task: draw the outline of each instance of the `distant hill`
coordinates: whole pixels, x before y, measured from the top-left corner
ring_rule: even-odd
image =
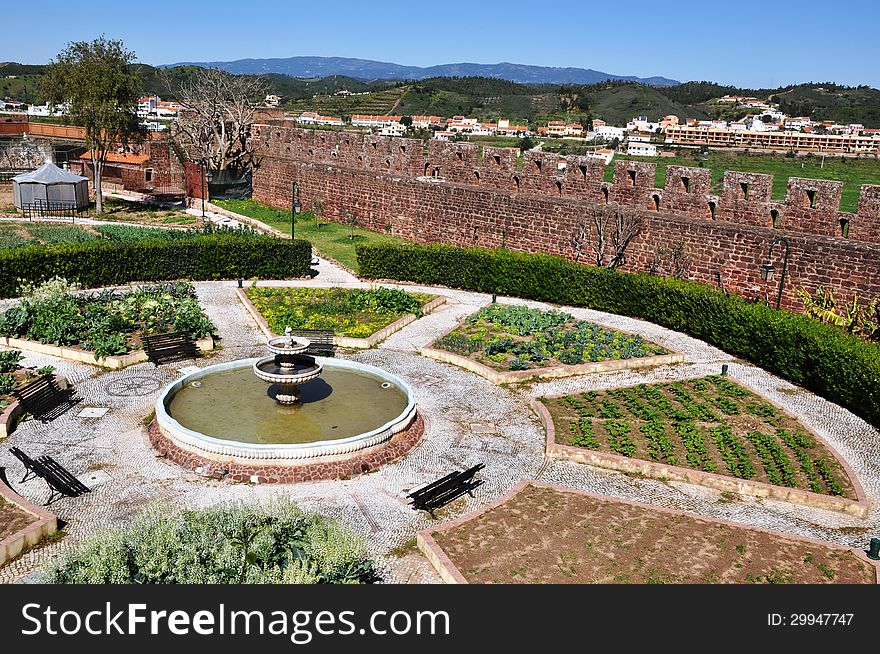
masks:
[[[658,76],[644,78],[616,75],[590,69],[535,66],[504,62],[496,64],[458,63],[426,67],[408,66],[385,62],[353,58],[297,56],[285,58],[246,59],[232,61],[194,62],[183,62],[161,66],[166,68],[185,65],[218,68],[234,74],[255,74],[278,73],[294,77],[309,78],[342,75],[368,80],[419,80],[435,77],[486,77],[503,79],[515,82],[538,84],[590,84],[610,80],[636,81],[644,84],[664,86],[679,84],[677,80]]]
[[[680,117],[738,119],[748,112],[747,108],[714,101],[725,94],[770,98],[790,115],[811,115],[814,119],[847,123],[860,123],[870,128],[880,128],[880,90],[865,86],[848,87],[827,83],[809,83],[773,89],[745,89],[704,81],[687,82],[670,86],[656,86],[618,79],[589,84],[523,82],[491,76],[436,76],[407,81],[380,79],[365,81],[358,75],[295,77],[280,73],[264,73],[270,92],[281,96],[285,107],[292,111],[314,110],[324,114],[349,116],[355,113],[452,116],[460,114],[486,119],[507,118],[520,122],[538,123],[557,118],[584,122],[595,117],[620,126],[638,114],[656,120],[672,113]],[[38,104],[44,101],[40,82],[46,66],[0,61],[0,96]],[[172,88],[200,69],[194,65],[161,68],[136,63],[133,67],[141,76],[143,93],[176,99],[165,80],[170,79]],[[306,58],[324,61],[328,58]]]

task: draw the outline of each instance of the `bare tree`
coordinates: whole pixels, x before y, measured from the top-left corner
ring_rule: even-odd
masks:
[[[597,266],[614,269],[625,263],[626,259],[625,254],[630,242],[641,233],[642,223],[641,216],[635,212],[618,207],[592,207],[588,218],[580,221],[570,241],[575,251],[575,262],[585,253],[587,245],[593,252],[593,260]]]
[[[179,99],[184,108],[180,113],[176,125],[176,137],[180,144],[193,158],[206,161],[208,168],[212,170],[243,170],[256,161],[258,151],[263,144],[250,138],[257,108],[266,95],[268,84],[262,76],[237,76],[215,69],[200,69],[174,89],[168,81],[169,88]]]
[[[625,252],[631,241],[642,233],[642,217],[634,211],[629,211],[618,207],[613,210],[614,216],[613,228],[611,232],[611,242],[613,254],[606,267],[614,269],[625,263]]]

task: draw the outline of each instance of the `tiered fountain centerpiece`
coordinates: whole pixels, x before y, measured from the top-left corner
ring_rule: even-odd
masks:
[[[299,385],[320,377],[323,367],[314,357],[305,354],[311,343],[307,338],[293,337],[291,327],[286,327],[284,336],[279,336],[268,340],[267,346],[273,356],[258,359],[253,365],[254,374],[260,379],[273,385],[270,389],[270,394],[278,404],[289,406],[296,405],[300,394]]]

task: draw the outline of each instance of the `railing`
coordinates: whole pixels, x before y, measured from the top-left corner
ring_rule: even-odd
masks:
[[[44,217],[48,216],[61,217],[69,217],[73,223],[76,217],[88,212],[88,207],[81,208],[76,206],[76,202],[66,201],[50,201],[38,199],[30,203],[23,204],[21,208],[22,213],[27,216],[29,220],[35,217]]]

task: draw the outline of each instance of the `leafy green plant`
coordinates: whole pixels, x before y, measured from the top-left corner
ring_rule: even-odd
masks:
[[[637,452],[635,444],[629,436],[631,429],[629,423],[624,420],[606,420],[603,425],[608,434],[609,444],[613,452],[628,457],[633,457]]]
[[[0,395],[8,395],[17,388],[18,383],[13,375],[9,374],[0,374]]]
[[[18,369],[20,361],[25,357],[20,350],[5,350],[0,352],[0,373],[11,373]]]
[[[600,443],[596,438],[594,432],[592,422],[589,418],[583,417],[576,421],[571,422],[571,432],[572,436],[569,442],[571,446],[584,447],[590,449],[600,449]]]
[[[740,438],[733,434],[729,426],[725,424],[712,427],[709,432],[719,450],[728,470],[733,476],[744,479],[749,479],[753,477],[756,471],[750,461],[744,445]]]

